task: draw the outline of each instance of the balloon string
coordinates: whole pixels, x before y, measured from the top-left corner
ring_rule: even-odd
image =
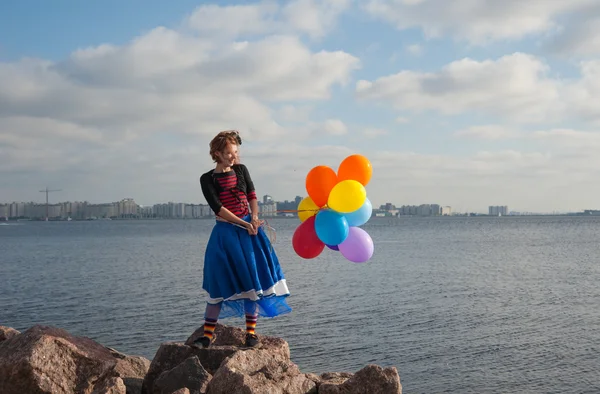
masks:
[[[316,213],[323,209],[327,208],[325,207],[322,208],[314,209],[292,210],[276,210],[275,212],[289,213],[308,212],[314,212]]]

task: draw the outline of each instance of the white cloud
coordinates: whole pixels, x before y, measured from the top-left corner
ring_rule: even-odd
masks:
[[[36,58],[0,63],[0,167],[6,192],[25,193],[13,197],[28,201],[30,195],[23,183],[25,173],[30,183],[52,184],[69,190],[68,198],[107,201],[129,195],[138,196],[145,204],[162,200],[203,201],[196,181],[202,169],[212,166],[206,145],[218,130],[237,128],[244,137],[243,156],[247,146],[271,141],[274,137],[302,141],[305,136],[296,137],[293,129],[284,127],[280,121],[307,121],[314,103],[330,98],[332,87],[347,83],[353,70],[361,65],[357,58],[343,51],[312,50],[292,33],[300,30],[318,36],[334,23],[335,17],[346,6],[344,1],[322,5],[312,2],[298,1],[290,4],[299,12],[318,5],[321,27],[316,24],[286,28],[286,34],[270,34],[243,41],[189,33],[159,27],[122,46],[107,44],[76,50],[67,59],[54,62]],[[270,6],[265,2],[258,11],[252,7],[241,9],[208,8],[209,16],[215,27],[232,25],[229,17],[236,19],[246,30],[234,34],[261,32],[260,27],[240,23],[247,18],[262,19]],[[348,132],[346,125],[338,118],[316,124],[319,131],[337,135]],[[278,19],[286,11],[277,7]],[[157,183],[170,185],[154,190]],[[189,24],[200,19],[189,18]]]
[[[510,209],[539,211],[566,210],[578,210],[597,205],[594,195],[600,192],[600,186],[595,180],[599,175],[600,157],[592,152],[576,155],[564,152],[556,145],[552,151],[517,151],[511,150],[495,152],[481,151],[470,156],[430,155],[404,152],[384,151],[375,153],[370,157],[374,170],[373,179],[367,189],[370,194],[386,196],[397,195],[402,197],[391,201],[397,205],[407,204],[436,203],[452,206],[455,210],[486,211],[487,205],[504,204],[509,205]]]
[[[38,60],[24,60],[18,63],[0,63],[0,116],[52,117],[57,120],[101,129],[117,138],[126,130],[139,135],[162,131],[207,134],[219,129],[235,127],[259,130],[255,137],[281,132],[281,128],[274,122],[267,101],[316,100],[329,98],[329,89],[335,84],[346,83],[351,71],[358,66],[358,59],[341,51],[312,53],[294,37],[272,36],[248,44],[241,48],[231,45],[202,53],[197,49],[211,47],[209,43],[160,28],[122,48],[104,46],[75,53],[65,62],[54,63]],[[156,46],[148,42],[152,38],[156,40]]]
[[[297,31],[305,32],[314,38],[321,38],[334,26],[338,17],[350,4],[350,0],[330,0],[326,1],[314,0],[296,0],[289,3],[283,8],[284,22]]]
[[[579,80],[573,81],[566,85],[563,99],[567,101],[570,106],[569,110],[582,117],[586,120],[596,122],[600,121],[600,106],[598,103],[598,97],[600,97],[600,60],[580,62],[581,77]]]
[[[483,125],[481,126],[474,126],[464,129],[456,131],[454,134],[456,137],[465,138],[477,139],[492,140],[497,140],[514,138],[520,135],[517,131],[498,125]]]
[[[281,107],[278,112],[278,118],[285,122],[301,122],[308,121],[313,110],[314,109],[312,105],[296,105],[288,104]]]
[[[187,25],[191,28],[203,34],[212,34],[229,38],[234,38],[246,34],[263,34],[271,32],[278,23],[275,17],[279,10],[277,3],[272,1],[267,1],[249,5],[241,5],[221,6],[214,4],[203,5],[198,7],[186,18]]]
[[[348,128],[346,124],[339,119],[327,119],[323,121],[316,121],[308,120],[298,125],[285,127],[288,132],[286,139],[286,142],[291,143],[296,143],[300,144],[308,142],[313,142],[318,140],[323,137],[330,136],[340,136],[348,134]]]
[[[550,130],[544,130],[536,131],[527,136],[529,139],[540,142],[553,144],[554,146],[562,149],[563,153],[568,150],[572,153],[582,153],[592,151],[595,153],[600,146],[600,131],[593,132],[591,131],[584,131],[569,129],[552,129]]]
[[[203,34],[209,34],[221,37],[234,38],[247,35],[291,33],[307,34],[310,38],[321,38],[335,26],[338,16],[348,8],[351,0],[329,0],[325,2],[314,0],[294,0],[281,5],[274,1],[266,1],[249,5],[233,5],[229,6],[203,5],[197,8],[187,19],[187,26]]]
[[[456,114],[470,110],[481,110],[497,114],[509,114],[521,119],[538,120],[546,118],[548,110],[557,99],[558,92],[556,83],[545,76],[548,68],[542,62],[530,55],[518,53],[502,57],[496,61],[477,61],[467,58],[450,63],[437,73],[425,73],[410,71],[405,71],[389,76],[380,78],[373,82],[360,80],[357,84],[357,92],[360,98],[391,101],[397,108],[404,109],[421,110],[434,109],[446,114]]]
[[[581,76],[579,80],[554,79],[550,74],[548,65],[532,55],[516,53],[494,60],[478,61],[466,58],[452,62],[437,72],[404,71],[372,81],[361,80],[357,82],[356,88],[357,96],[362,99],[388,102],[397,109],[419,111],[432,110],[447,115],[453,115],[465,113],[482,113],[521,122],[548,122],[557,121],[567,118],[583,118],[590,121],[600,120],[600,107],[595,99],[600,93],[600,61],[583,62],[580,66]]]
[[[322,131],[330,135],[338,136],[346,134],[348,131],[347,127],[341,120],[337,119],[327,119],[323,124]]]
[[[491,140],[489,141],[508,140],[534,142],[540,148],[546,147],[561,153],[570,153],[583,152],[597,149],[600,145],[600,131],[586,131],[570,129],[553,128],[546,130],[532,130],[530,131],[520,130],[502,125],[481,125],[479,126],[472,126],[465,129],[459,130],[454,133],[455,137],[473,140]]]
[[[389,134],[387,130],[379,128],[367,128],[363,131],[363,135],[368,138],[376,138],[384,136]]]
[[[574,24],[551,40],[544,47],[553,52],[565,55],[575,55],[584,56],[600,54],[600,36],[598,28],[600,25],[600,17],[582,21],[578,24]]]
[[[419,56],[423,54],[423,48],[421,45],[417,44],[411,44],[413,45],[409,45],[406,47],[406,51],[412,55],[417,56]]]
[[[483,44],[493,40],[519,39],[528,35],[545,33],[556,29],[560,26],[558,20],[562,15],[585,11],[588,7],[596,5],[596,0],[541,0],[524,2],[520,0],[506,0],[502,1],[492,0],[387,0],[370,0],[363,6],[369,13],[386,21],[403,30],[416,27],[422,29],[427,37],[435,38],[447,35],[476,44]]]

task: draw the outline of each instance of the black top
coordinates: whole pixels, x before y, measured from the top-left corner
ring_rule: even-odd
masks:
[[[221,173],[215,173],[213,169],[203,174],[200,178],[200,182],[203,194],[208,204],[215,213],[218,214],[223,205],[220,199],[220,194],[223,190],[216,178]],[[242,164],[234,164],[231,168],[235,171],[237,178],[237,183],[236,188],[248,195],[255,191],[254,185],[251,178],[248,170],[246,166]]]

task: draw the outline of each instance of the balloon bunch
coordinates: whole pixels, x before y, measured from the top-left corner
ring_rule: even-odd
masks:
[[[360,263],[365,262],[371,258],[374,250],[373,241],[367,232],[359,227],[367,222],[372,214],[372,205],[366,195],[365,187],[371,179],[372,171],[371,164],[367,158],[361,155],[356,154],[347,157],[341,162],[337,173],[328,166],[320,165],[311,169],[306,178],[306,188],[308,195],[300,203],[298,207],[298,215],[301,223],[295,231],[292,240],[295,252],[302,258],[311,259],[320,255],[326,246],[330,249],[340,252],[349,261]]]

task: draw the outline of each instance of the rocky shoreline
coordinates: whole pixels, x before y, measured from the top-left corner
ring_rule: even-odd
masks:
[[[275,394],[352,394],[356,393],[389,394],[401,393],[402,389],[397,369],[393,367],[383,368],[377,365],[369,364],[355,373],[341,372],[328,372],[320,374],[302,373],[290,359],[290,350],[287,342],[281,338],[259,335],[261,343],[258,348],[249,349],[244,347],[245,329],[218,324],[215,343],[208,349],[200,349],[189,346],[202,332],[202,326],[184,342],[168,342],[161,344],[152,361],[139,356],[130,356],[104,346],[88,338],[75,336],[60,328],[36,325],[21,333],[11,328],[0,326],[0,394],[63,394],[71,393],[94,394],[250,394],[254,393]]]

